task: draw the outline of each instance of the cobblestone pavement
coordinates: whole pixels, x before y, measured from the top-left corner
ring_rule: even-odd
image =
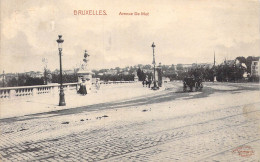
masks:
[[[112,110],[120,114],[129,112],[129,117],[132,113],[140,115],[131,117],[133,120],[119,119],[109,121],[110,115],[106,116],[95,117],[101,112],[94,112],[94,116],[84,113],[60,115],[46,114],[42,116],[28,117],[13,122],[1,120],[1,143],[0,152],[2,161],[260,161],[260,156],[259,152],[260,148],[260,133],[259,129],[260,121],[259,115],[260,111],[259,107],[260,101],[243,104],[237,104],[234,106],[219,106],[215,109],[205,109],[205,111],[192,111],[192,103],[190,113],[182,114],[173,114],[177,112],[165,105],[170,105],[171,100],[159,104],[158,110],[150,109],[143,109],[144,105],[130,110]],[[238,150],[244,147],[250,150],[244,151],[248,156],[238,153]],[[186,98],[185,94],[171,93],[172,96],[179,95]],[[203,96],[209,89],[205,88],[205,92],[194,94]],[[124,104],[129,105],[129,101],[118,103],[119,107]],[[169,97],[169,93],[161,92],[158,96],[165,95]],[[193,102],[204,100],[198,96],[198,99],[194,98]],[[133,99],[134,103],[142,101],[142,99]],[[227,98],[224,92],[219,98]],[[155,117],[151,117],[153,111],[158,115]],[[184,99],[179,102],[184,104],[188,101]],[[70,122],[75,119],[78,122]],[[64,121],[70,121],[66,123],[61,123]]]

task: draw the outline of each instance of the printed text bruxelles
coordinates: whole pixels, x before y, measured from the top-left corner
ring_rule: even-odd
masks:
[[[106,10],[74,10],[74,15],[107,15]]]

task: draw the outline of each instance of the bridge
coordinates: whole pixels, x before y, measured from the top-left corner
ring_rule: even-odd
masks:
[[[117,100],[129,98],[153,93],[153,91],[151,91],[147,88],[140,87],[141,83],[132,81],[106,81],[108,82],[100,81],[100,89],[97,90],[95,84],[92,84],[91,93],[89,93],[85,96],[78,94],[77,91],[79,88],[79,83],[65,83],[64,86],[66,106],[58,106],[60,85],[58,84],[44,85],[32,86],[10,87],[0,88],[0,101],[1,111],[0,118],[7,118],[32,114],[59,110],[72,108],[94,104],[116,101]]]
[[[166,84],[158,91],[153,91],[144,86],[139,82],[126,83],[102,84],[100,90],[84,96],[76,94],[76,85],[68,85],[65,94],[66,106],[58,106],[58,92],[44,93],[37,93],[33,95],[18,96],[2,99],[1,104],[1,115],[0,124],[1,128],[0,149],[0,161],[118,161],[259,161],[260,135],[259,129],[260,115],[260,101],[259,84],[245,83],[205,83],[202,91],[187,93],[182,92],[182,82],[171,82]]]
[[[43,94],[55,94],[59,93],[60,85],[56,83],[48,85],[26,86],[12,87],[8,87],[0,88],[0,100],[14,98],[24,96],[33,96]],[[65,83],[64,82],[63,87],[65,90],[66,91],[74,90],[74,91],[79,89],[79,83]],[[134,81],[101,81],[100,84],[103,85],[115,84],[130,83],[134,83]],[[92,87],[94,87],[94,84],[96,83],[92,83]]]

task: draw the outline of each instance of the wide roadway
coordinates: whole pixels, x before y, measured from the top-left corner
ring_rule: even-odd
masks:
[[[182,82],[173,82],[165,85],[165,90],[161,90],[156,93],[146,95],[122,100],[91,105],[70,109],[35,114],[5,119],[1,119],[1,146],[0,148],[1,160],[6,161],[102,161],[213,161],[256,161],[260,159],[259,147],[260,139],[259,123],[260,115],[260,96],[258,84],[243,83],[206,83],[202,91],[182,93]],[[121,96],[125,93],[130,93],[132,92],[122,92]]]

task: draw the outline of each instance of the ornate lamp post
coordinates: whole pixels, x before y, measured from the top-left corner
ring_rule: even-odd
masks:
[[[154,65],[154,86],[152,88],[153,90],[157,90],[158,88],[156,84],[155,73],[155,64],[156,66],[155,59],[154,48],[156,47],[154,43],[154,41],[151,47],[153,48],[153,60],[152,64]]]
[[[60,63],[60,80],[61,78],[60,87],[60,92],[59,97],[60,95],[59,100],[59,106],[64,106],[66,105],[65,100],[63,87],[62,72],[62,58],[61,60],[62,52],[62,43],[65,41],[62,39],[62,35],[57,36],[60,38],[58,39],[57,40],[59,53]]]

